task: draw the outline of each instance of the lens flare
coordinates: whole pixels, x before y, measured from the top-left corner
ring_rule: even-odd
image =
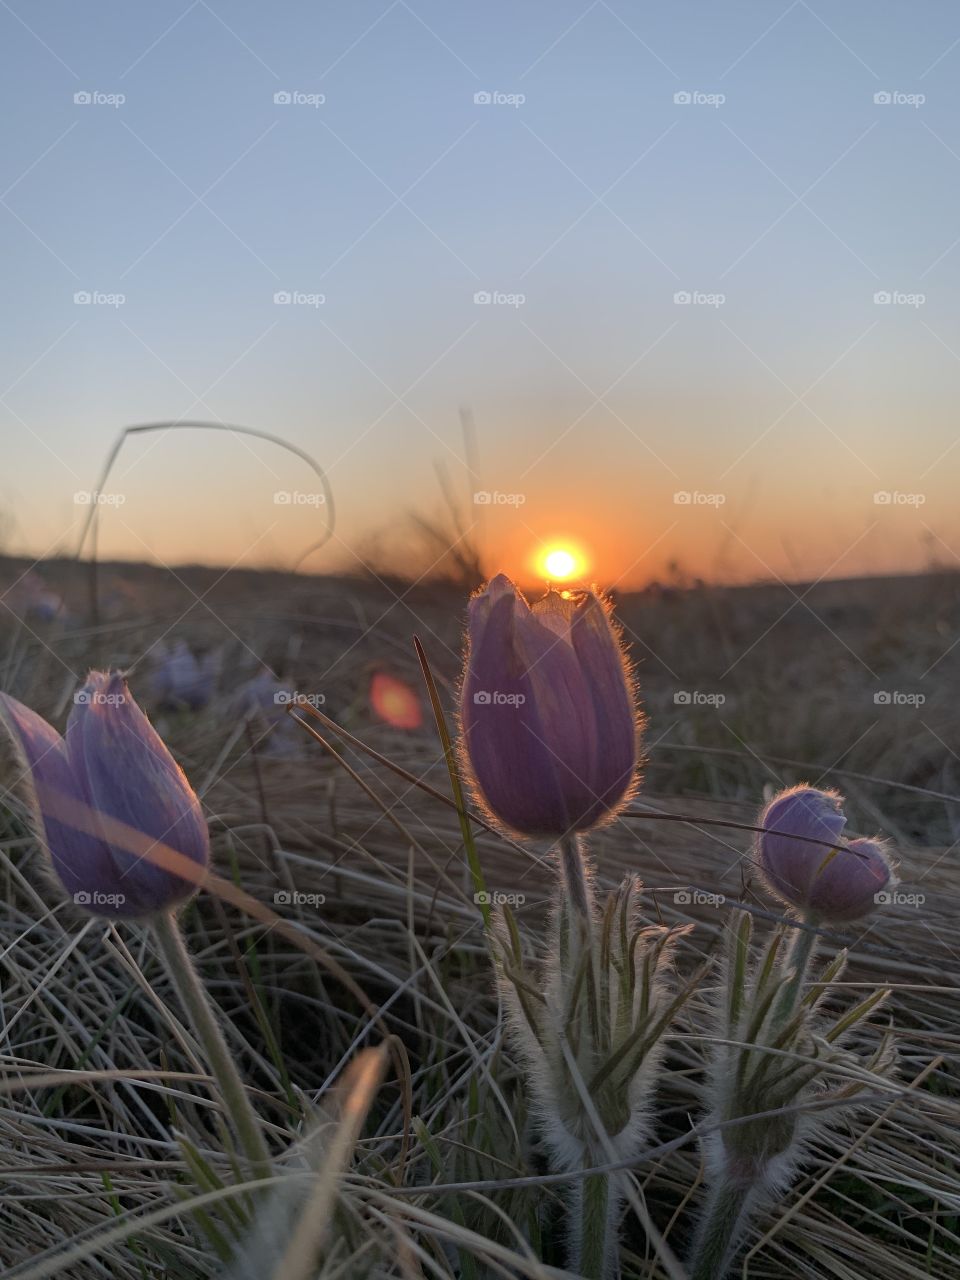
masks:
[[[385,673],[376,673],[373,677],[370,688],[370,701],[376,715],[394,728],[411,730],[420,728],[423,719],[420,701],[413,689],[397,678]]]

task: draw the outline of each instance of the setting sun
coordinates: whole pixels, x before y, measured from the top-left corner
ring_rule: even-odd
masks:
[[[543,558],[543,567],[551,579],[563,580],[572,576],[577,570],[579,566],[579,559],[570,549],[557,547],[548,551]]]

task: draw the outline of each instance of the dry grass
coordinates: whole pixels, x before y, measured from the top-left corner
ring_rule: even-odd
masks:
[[[61,724],[76,678],[90,665],[133,665],[164,631],[224,649],[219,693],[206,711],[163,718],[160,728],[204,799],[218,868],[272,910],[277,891],[326,895],[324,906],[276,905],[298,928],[299,943],[204,895],[185,914],[191,946],[283,1163],[270,1195],[252,1200],[232,1166],[209,1080],[147,934],[78,918],[45,881],[34,845],[13,809],[4,810],[0,1124],[0,1262],[4,1275],[136,1278],[270,1275],[314,1204],[331,1143],[313,1133],[320,1107],[361,1047],[379,1043],[385,1025],[400,1047],[374,1100],[348,1170],[318,1275],[332,1278],[561,1275],[558,1184],[529,1139],[520,1076],[505,1043],[456,811],[319,723],[297,756],[275,758],[236,715],[234,690],[265,659],[303,693],[320,693],[335,724],[446,797],[451,789],[434,727],[406,734],[376,721],[368,705],[369,679],[383,669],[421,688],[410,635],[419,633],[449,708],[456,675],[464,599],[448,589],[270,576],[130,570],[131,604],[94,632],[81,624],[2,622],[2,687]],[[960,833],[958,689],[960,581],[947,575],[888,583],[819,584],[798,604],[785,587],[650,594],[620,601],[648,715],[646,784],[628,813],[594,840],[600,882],[613,885],[627,869],[644,877],[651,916],[696,922],[679,955],[685,972],[714,950],[730,909],[675,900],[693,887],[746,904],[761,922],[778,918],[752,876],[749,831],[766,787],[806,780],[843,789],[854,828],[888,833],[898,845],[903,890],[926,901],[885,909],[843,938],[853,961],[834,995],[841,1006],[873,984],[890,985],[901,1060],[897,1081],[872,1081],[866,1104],[814,1144],[794,1192],[756,1225],[739,1272],[750,1277],[960,1277],[957,1050],[960,971],[954,843]],[[700,1171],[696,1133],[710,991],[703,992],[674,1031],[658,1109],[657,1144],[633,1171],[651,1218],[673,1253],[683,1256]],[[537,936],[552,871],[548,854],[476,831],[487,888],[526,896],[519,919]],[[671,1274],[634,1220],[625,1228],[625,1280]],[[84,584],[66,564],[44,573],[82,615]],[[923,692],[923,706],[876,704],[875,691]],[[377,1018],[330,973],[338,963],[365,992]],[[726,696],[723,707],[674,701],[678,690]],[[147,690],[141,663],[130,681],[138,696]]]

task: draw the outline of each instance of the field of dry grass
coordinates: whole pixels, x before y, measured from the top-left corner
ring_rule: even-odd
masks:
[[[313,1120],[357,1049],[394,1035],[397,1045],[340,1188],[339,1207],[319,1273],[324,1277],[561,1276],[558,1186],[529,1135],[520,1073],[507,1046],[449,777],[411,637],[422,641],[452,728],[466,600],[460,587],[188,569],[174,574],[137,565],[100,568],[100,618],[90,618],[85,570],[63,562],[42,567],[45,581],[64,598],[70,615],[52,619],[0,617],[0,686],[61,726],[75,688],[90,666],[131,668],[131,690],[151,710],[147,652],[162,636],[219,654],[215,695],[202,711],[157,712],[155,722],[198,792],[210,822],[217,870],[292,927],[282,928],[202,894],[184,916],[192,950],[283,1163],[266,1212],[254,1212],[222,1147],[204,1071],[148,938],[136,928],[84,920],[54,892],[11,795],[1,808],[5,908],[0,970],[1,1268],[10,1277],[271,1276],[308,1194]],[[956,841],[960,840],[960,575],[906,579],[650,591],[617,600],[646,712],[644,785],[626,813],[593,839],[600,883],[614,885],[628,869],[642,876],[650,918],[694,924],[678,953],[685,974],[714,952],[732,902],[745,904],[761,926],[779,913],[755,882],[749,827],[769,791],[800,781],[843,790],[852,828],[890,837],[900,858],[901,900],[822,944],[826,955],[845,943],[852,962],[832,996],[840,1008],[877,983],[893,989],[882,1023],[896,1026],[900,1068],[814,1141],[796,1187],[755,1225],[737,1272],[752,1279],[960,1277],[960,1188],[957,1067],[960,961]],[[698,1110],[711,996],[709,980],[671,1034],[653,1147],[633,1170],[652,1231],[632,1217],[625,1228],[624,1280],[677,1276],[699,1183]],[[541,937],[551,855],[475,827],[487,890],[521,897],[518,918],[533,939]],[[237,690],[264,662],[323,712],[292,750],[278,755],[237,709]],[[381,672],[414,688],[425,712],[419,730],[391,728],[371,709],[370,683]],[[24,566],[0,562],[0,589],[14,581]]]

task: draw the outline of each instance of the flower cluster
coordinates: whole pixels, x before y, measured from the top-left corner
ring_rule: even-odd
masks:
[[[462,757],[476,797],[488,816],[513,836],[554,840],[558,870],[546,959],[531,964],[510,908],[503,908],[493,930],[499,982],[511,1030],[526,1069],[533,1113],[555,1169],[583,1172],[570,1191],[569,1268],[589,1280],[616,1274],[616,1239],[628,1178],[589,1172],[605,1164],[629,1165],[650,1138],[652,1100],[665,1033],[703,974],[672,994],[671,952],[679,932],[641,923],[638,884],[631,879],[599,905],[583,833],[615,818],[636,785],[638,717],[625,656],[605,604],[593,592],[551,592],[531,607],[510,581],[500,575],[470,601],[469,647],[461,695]],[[868,1074],[889,1071],[893,1055],[888,1041],[864,1064],[853,1059],[843,1043],[885,997],[877,991],[848,1013],[830,1018],[824,1008],[825,994],[844,968],[841,955],[808,985],[818,926],[847,924],[874,909],[895,880],[891,859],[882,841],[843,838],[846,821],[838,795],[802,785],[775,796],[760,815],[756,861],[768,889],[791,913],[755,961],[751,955],[749,914],[731,932],[733,942],[723,977],[717,1033],[707,1086],[706,1149],[709,1189],[689,1264],[693,1280],[716,1280],[727,1273],[753,1209],[789,1183],[813,1126],[803,1106],[818,1089],[823,1102],[853,1100]]]
[[[627,1201],[642,1212],[629,1169],[653,1138],[655,1093],[665,1046],[677,1014],[706,977],[708,965],[681,983],[672,964],[677,942],[691,926],[671,929],[642,917],[642,886],[632,875],[610,894],[598,894],[587,836],[619,816],[637,784],[640,717],[634,684],[608,603],[592,591],[552,591],[532,605],[501,575],[474,596],[469,606],[469,644],[461,691],[461,760],[477,800],[489,820],[514,839],[550,841],[556,861],[551,919],[544,952],[532,955],[508,901],[497,899],[488,937],[510,1035],[523,1066],[538,1137],[554,1169],[568,1175],[568,1267],[584,1280],[607,1280],[618,1273],[619,1224]],[[842,1013],[828,999],[846,961],[843,953],[818,968],[815,953],[822,928],[850,925],[885,901],[896,878],[890,853],[882,840],[845,837],[847,822],[839,794],[799,785],[774,796],[759,815],[754,856],[765,887],[786,910],[786,919],[755,949],[749,913],[734,916],[715,1001],[716,1034],[708,1042],[703,1125],[707,1191],[688,1264],[691,1280],[721,1280],[733,1263],[752,1212],[789,1185],[824,1109],[855,1105],[865,1083],[889,1073],[895,1060],[889,1035],[868,1058],[858,1056],[851,1037],[886,997],[880,989]],[[208,874],[209,836],[197,796],[118,673],[93,672],[78,693],[63,736],[27,706],[0,693],[0,717],[17,752],[30,815],[53,870],[70,898],[96,915],[148,919],[222,1092],[226,1113],[255,1176],[268,1176],[271,1152],[173,919]],[[182,646],[167,657],[156,692],[167,708],[201,707],[209,696],[213,672]],[[242,690],[241,713],[292,728],[282,709],[290,697],[267,671]],[[380,711],[396,728],[420,725],[419,703],[406,687],[399,707]]]

